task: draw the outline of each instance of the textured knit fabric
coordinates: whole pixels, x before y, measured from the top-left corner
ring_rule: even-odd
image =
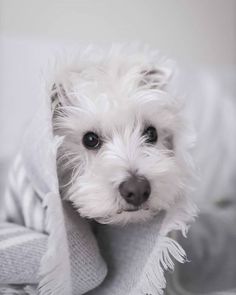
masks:
[[[47,244],[47,235],[30,230],[25,227],[21,226],[11,223],[2,223],[0,227],[0,283],[15,284],[36,284],[39,280],[38,271],[41,257],[45,253]]]
[[[0,241],[0,284],[4,293],[14,294],[12,290],[17,294],[19,287],[6,288],[6,284],[19,284],[23,286],[36,283],[40,294],[83,294],[100,284],[106,275],[107,268],[102,258],[95,238],[88,222],[80,218],[73,208],[66,203],[62,202],[58,190],[58,185],[56,173],[56,160],[57,138],[53,139],[51,124],[51,110],[49,100],[43,103],[41,108],[25,135],[22,150],[17,157],[10,175],[10,180],[5,197],[1,201],[0,214],[2,222],[1,226],[5,231],[3,236],[4,240]],[[12,229],[5,230],[6,220]]]

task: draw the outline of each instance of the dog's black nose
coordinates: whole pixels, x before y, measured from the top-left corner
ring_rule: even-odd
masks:
[[[132,176],[120,184],[119,189],[121,196],[125,199],[127,203],[137,206],[141,205],[143,203],[149,198],[151,191],[151,187],[149,181],[144,177]]]

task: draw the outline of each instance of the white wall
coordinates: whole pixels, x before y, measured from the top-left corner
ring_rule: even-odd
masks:
[[[172,56],[187,62],[193,62],[213,65],[236,63],[236,0],[230,0],[105,0],[7,0],[0,0],[0,33],[16,36],[27,36],[28,38],[52,40],[76,40],[90,42],[108,43],[114,41],[140,41],[150,43]]]
[[[9,157],[16,149],[25,127],[37,105],[40,86],[39,81],[41,70],[47,62],[52,52],[52,48],[70,46],[73,42],[84,43],[93,42],[103,44],[108,44],[112,42],[128,42],[138,41],[148,43],[164,52],[171,57],[178,60],[180,64],[191,64],[199,66],[219,67],[236,65],[236,0],[230,0],[96,0],[0,0],[0,140],[0,152],[3,157]]]

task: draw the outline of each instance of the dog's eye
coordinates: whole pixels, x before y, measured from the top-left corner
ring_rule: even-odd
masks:
[[[148,143],[153,143],[153,144],[157,142],[158,138],[158,136],[156,128],[152,126],[150,126],[146,128],[143,133],[143,137],[144,135],[146,139],[145,141]]]
[[[83,137],[83,145],[88,149],[98,149],[100,148],[102,143],[99,137],[96,133],[92,132],[87,132]]]

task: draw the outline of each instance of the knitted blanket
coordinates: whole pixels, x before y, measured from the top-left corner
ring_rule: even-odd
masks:
[[[193,220],[197,210],[190,200],[185,196],[167,213],[161,212],[153,220],[143,224],[132,224],[122,227],[108,225],[92,224],[78,215],[69,202],[62,201],[59,193],[56,169],[56,157],[57,149],[61,142],[61,138],[53,137],[50,98],[43,93],[44,100],[40,109],[27,130],[21,150],[13,167],[5,200],[1,207],[0,244],[0,294],[45,294],[67,295],[71,294],[116,295],[155,295],[162,294],[166,285],[165,270],[174,268],[174,259],[182,263],[185,259],[185,253],[182,248],[169,234],[174,230],[179,230],[185,235],[187,231],[189,222]]]

